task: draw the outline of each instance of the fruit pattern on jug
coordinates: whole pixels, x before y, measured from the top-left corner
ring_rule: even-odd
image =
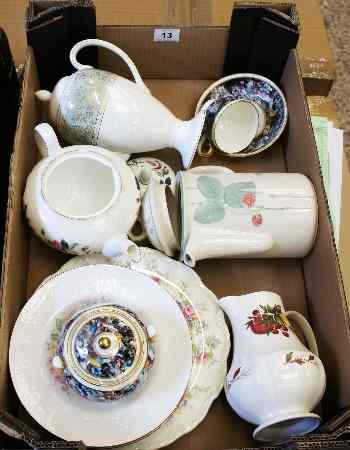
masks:
[[[286,337],[289,337],[290,324],[287,318],[283,313],[280,305],[260,305],[259,307],[254,309],[251,314],[248,318],[249,319],[245,326],[249,329],[255,334],[268,334],[266,335],[275,334],[273,335],[281,334]]]

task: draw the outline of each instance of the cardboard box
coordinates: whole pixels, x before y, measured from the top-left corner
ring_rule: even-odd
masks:
[[[327,390],[322,405],[322,415],[326,421],[350,405],[350,359],[346,357],[350,349],[349,336],[349,314],[321,174],[302,81],[301,71],[296,52],[291,51],[281,82],[289,107],[289,121],[283,137],[268,150],[257,157],[237,160],[216,156],[209,160],[196,158],[194,165],[213,164],[223,165],[236,171],[273,172],[302,172],[312,180],[317,194],[319,209],[319,224],[315,247],[305,259],[265,260],[209,260],[200,262],[196,268],[204,283],[219,297],[230,294],[236,295],[261,290],[271,290],[281,295],[287,308],[297,310],[309,318],[316,335],[321,357],[327,372]],[[32,234],[22,213],[22,199],[26,178],[37,160],[38,155],[33,136],[33,128],[41,119],[33,94],[39,87],[35,63],[32,52],[28,50],[25,66],[21,106],[11,167],[6,237],[1,285],[0,362],[0,428],[4,433],[2,446],[18,444],[11,438],[20,438],[33,447],[54,447],[56,438],[38,426],[24,410],[12,389],[8,368],[8,348],[12,327],[23,305],[44,278],[58,269],[69,257],[49,248]],[[170,447],[177,450],[192,448],[202,450],[253,447],[258,444],[251,439],[253,426],[238,418],[229,407],[223,393],[212,406],[205,420],[192,432],[180,439]],[[210,78],[220,61],[214,58],[206,68],[202,67],[198,79],[159,79],[155,77],[145,80],[152,93],[180,118],[187,119],[193,115],[196,102],[203,90],[212,82]],[[218,54],[224,52],[225,40],[220,40],[221,30],[202,27],[195,46],[187,48],[181,56],[182,65],[193,67],[193,60],[206,50],[207,43],[215,40]],[[147,48],[143,27],[130,27],[124,33],[129,35],[125,49],[128,54],[135,44],[142,50]],[[333,443],[336,435],[317,435],[297,440],[317,447],[322,442]],[[156,154],[177,169],[181,168],[177,151],[166,150]],[[325,429],[338,428],[348,416],[344,414]],[[176,73],[178,59],[168,59],[169,69]],[[156,72],[157,61],[148,58],[148,70]],[[117,67],[110,58],[108,69],[115,71]],[[120,33],[119,28],[111,32]]]
[[[341,203],[341,214],[338,253],[342,277],[347,298],[349,305],[350,297],[350,235],[349,231],[350,227],[350,215],[347,206],[349,204],[350,186],[350,171],[348,158],[344,151],[342,166],[342,180]],[[325,117],[334,122],[335,126],[339,126],[337,112],[335,102],[329,97],[311,96],[307,98],[311,116],[312,115],[316,115]]]
[[[130,0],[95,0],[97,21],[97,32],[99,37],[106,39],[116,31],[115,38],[119,38],[124,31],[129,35],[130,26],[144,27],[144,33],[145,44],[153,45],[153,29],[158,26],[167,27],[180,27],[182,31],[181,43],[168,43],[173,52],[177,46],[182,52],[182,46],[197,46],[202,27],[207,29],[211,26],[215,35],[219,29],[222,34],[216,38],[222,41],[227,40],[234,0],[197,0],[193,1],[177,0],[146,0],[142,1]],[[301,36],[299,42],[298,49],[305,87],[308,95],[327,95],[335,77],[335,67],[330,50],[326,31],[318,2],[318,0],[295,0],[301,23]],[[26,39],[24,27],[24,13],[26,5],[26,0],[0,0],[0,26],[4,28],[9,38],[16,63],[23,64],[25,60],[26,48]],[[225,48],[220,47],[220,51],[203,52],[206,57],[206,65],[210,54],[210,65],[217,67],[217,75],[221,77]],[[272,0],[267,3],[273,6],[290,4],[290,0]],[[177,78],[177,71],[183,62],[179,61],[180,66],[173,66],[173,72],[168,72],[170,77]],[[132,41],[127,42],[123,41],[115,41],[119,46],[128,48]],[[247,2],[261,4],[267,0],[247,0]],[[147,78],[153,75],[142,74]],[[214,65],[211,58],[215,58]],[[219,66],[215,63],[220,60]]]

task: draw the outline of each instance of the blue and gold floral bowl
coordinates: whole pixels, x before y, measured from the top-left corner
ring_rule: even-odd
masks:
[[[154,333],[150,326],[149,330],[134,313],[126,308],[113,304],[101,304],[78,311],[64,325],[58,338],[56,351],[52,361],[53,369],[61,369],[62,381],[84,398],[101,402],[117,400],[129,394],[145,382],[153,365],[155,353],[151,340]]]
[[[211,156],[215,147],[215,150],[230,157],[243,157],[252,156],[262,152],[270,147],[278,140],[286,126],[288,117],[288,111],[286,99],[280,88],[270,80],[260,75],[249,73],[242,73],[227,76],[218,80],[208,87],[201,96],[197,104],[196,113],[198,113],[202,108],[206,108],[206,118],[204,126],[204,132],[197,152],[202,156]],[[250,102],[256,106],[265,117],[264,126],[263,128],[246,148],[236,153],[225,153],[215,146],[215,142],[211,142],[210,137],[216,122],[215,120],[222,108],[231,102],[236,102],[241,101]]]

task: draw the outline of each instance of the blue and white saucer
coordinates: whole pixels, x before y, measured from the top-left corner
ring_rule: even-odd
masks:
[[[287,104],[284,95],[278,86],[270,80],[262,76],[249,73],[241,73],[230,75],[220,79],[208,87],[201,96],[197,104],[196,112],[197,114],[205,103],[207,110],[206,117],[207,136],[211,134],[211,130],[207,127],[211,127],[223,101],[225,103],[232,101],[243,100],[256,103],[266,113],[266,124],[261,134],[256,137],[246,148],[238,153],[229,154],[229,156],[236,157],[245,157],[257,154],[269,148],[281,135],[287,123],[288,113]],[[203,146],[206,140],[202,140]]]

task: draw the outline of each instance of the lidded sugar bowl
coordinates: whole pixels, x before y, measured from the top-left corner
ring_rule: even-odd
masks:
[[[78,311],[66,321],[58,337],[56,350],[51,362],[52,370],[55,377],[86,399],[102,402],[121,399],[132,392],[145,382],[153,365],[155,354],[152,343],[155,333],[154,326],[146,327],[133,311],[115,304],[99,304]]]

